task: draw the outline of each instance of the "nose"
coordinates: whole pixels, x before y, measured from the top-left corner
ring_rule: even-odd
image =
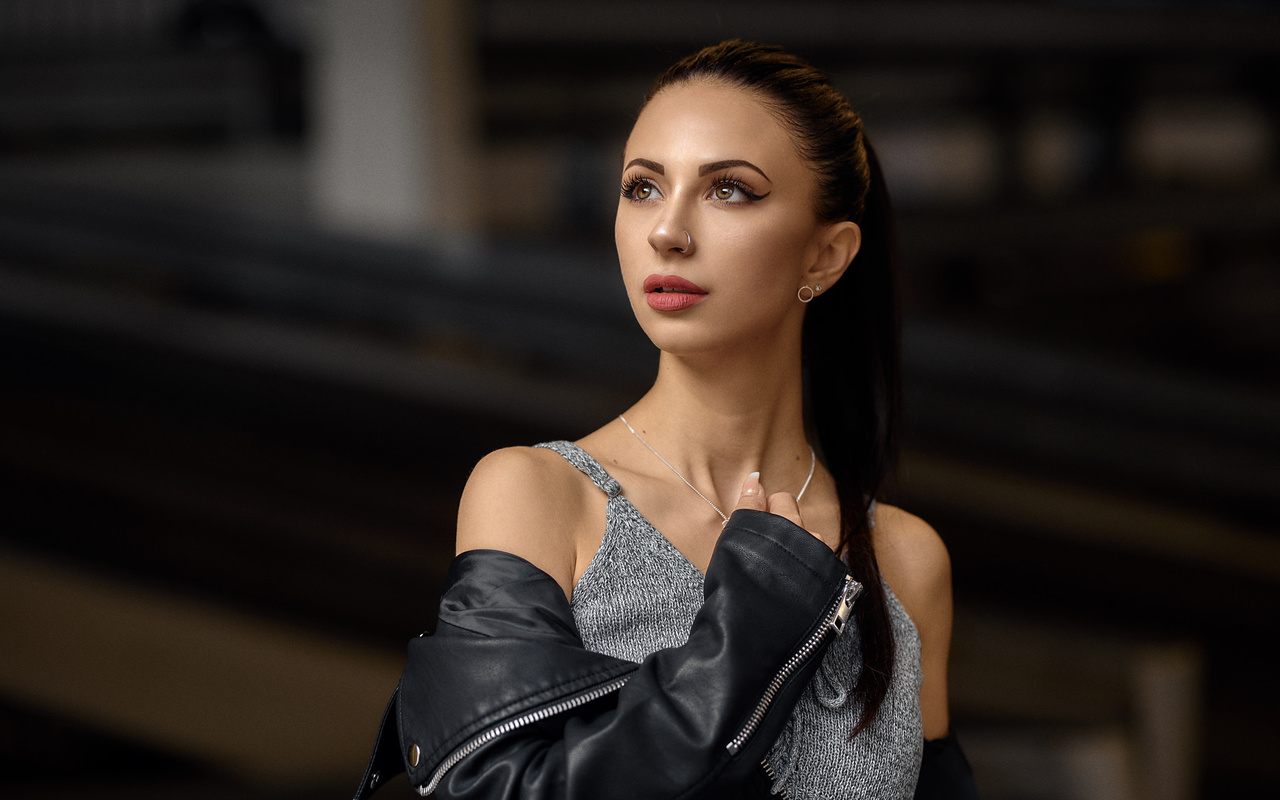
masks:
[[[676,253],[687,256],[693,252],[694,248],[692,237],[688,230],[674,221],[664,217],[650,232],[648,240],[654,250],[661,254]]]

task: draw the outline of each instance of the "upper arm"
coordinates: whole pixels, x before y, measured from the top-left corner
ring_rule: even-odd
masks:
[[[924,679],[920,693],[925,738],[934,739],[946,735],[949,729],[947,689],[947,673],[952,624],[951,566],[947,549],[936,531],[920,518],[892,506],[879,504],[876,515],[876,552],[882,573],[914,623],[921,639],[921,656]]]
[[[582,494],[565,462],[558,454],[544,448],[512,447],[492,452],[479,462],[469,477],[460,502],[457,527],[456,553],[479,549],[502,550],[526,559],[555,579],[569,596],[572,590],[576,563],[576,529],[581,517]]]

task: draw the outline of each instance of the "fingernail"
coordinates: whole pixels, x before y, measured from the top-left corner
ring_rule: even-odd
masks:
[[[744,482],[742,490],[742,494],[748,496],[753,496],[761,493],[760,476],[760,472],[756,471],[749,474]]]

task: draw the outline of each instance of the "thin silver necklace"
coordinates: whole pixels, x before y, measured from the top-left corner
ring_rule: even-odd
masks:
[[[713,502],[699,491],[688,479],[649,444],[627,421],[624,416],[619,415],[619,419],[635,437],[673,472],[692,490],[717,512],[716,513],[723,519],[722,526],[728,522],[729,517],[722,512]],[[800,491],[796,497],[797,505],[804,495],[812,479],[816,464],[816,454],[810,445],[811,463],[808,475]]]

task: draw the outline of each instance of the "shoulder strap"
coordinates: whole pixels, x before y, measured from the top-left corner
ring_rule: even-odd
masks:
[[[595,485],[607,494],[611,498],[616,497],[621,491],[621,487],[594,458],[579,446],[569,441],[561,440],[541,443],[533,446],[551,450],[559,454],[573,466],[590,478]]]

